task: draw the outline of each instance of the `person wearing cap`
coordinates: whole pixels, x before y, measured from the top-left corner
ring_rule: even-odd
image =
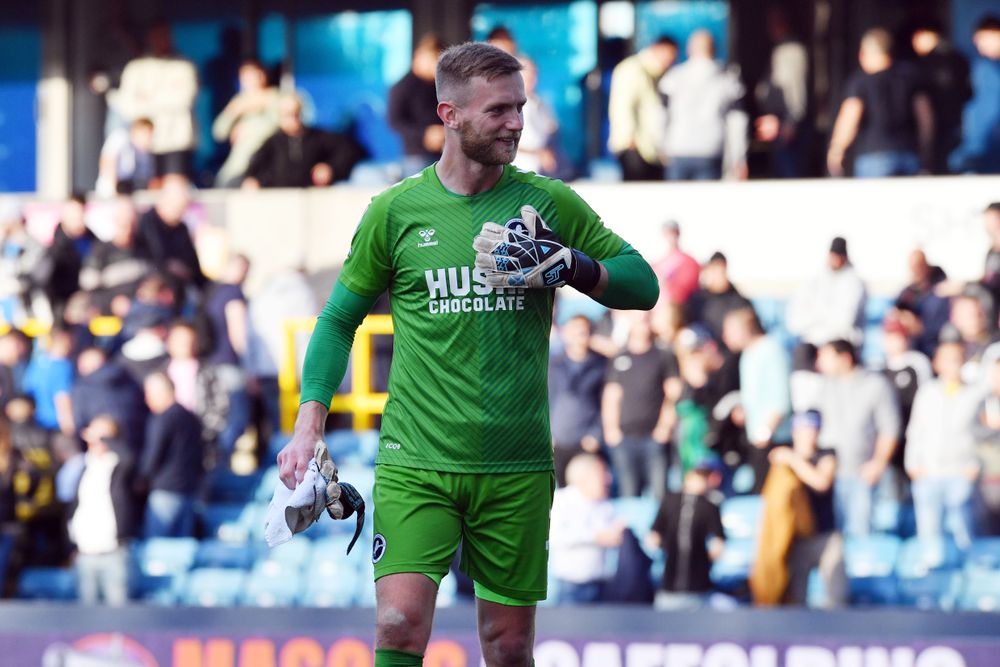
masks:
[[[848,535],[868,535],[871,531],[872,507],[875,490],[885,476],[894,454],[900,433],[900,414],[893,389],[881,374],[858,366],[856,349],[849,341],[835,340],[820,347],[817,359],[817,367],[823,375],[818,404],[823,420],[819,438],[819,448],[836,450],[838,462],[835,486],[835,505],[841,530]]]
[[[918,388],[933,378],[933,372],[930,359],[922,352],[913,348],[910,331],[904,321],[907,315],[893,310],[883,320],[883,329],[882,347],[886,354],[880,371],[893,388],[900,411],[901,425],[899,442],[892,459],[892,467],[899,475],[898,479],[905,479],[903,463],[906,445],[906,430],[910,420],[913,404]]]
[[[671,358],[655,345],[648,315],[643,313],[632,320],[625,349],[609,363],[602,400],[602,420],[604,439],[608,447],[620,496],[638,496],[650,489],[655,497],[661,497],[665,491],[668,462],[668,448],[675,419],[673,400],[668,391],[668,381],[679,372],[671,363]]]
[[[724,551],[726,538],[716,493],[723,476],[723,465],[717,457],[709,453],[684,474],[682,489],[679,493],[668,493],[664,498],[645,541],[648,549],[663,549],[666,554],[664,573],[654,604],[657,609],[668,610],[690,609],[716,603],[725,597],[714,591],[710,575],[712,564]]]
[[[659,309],[668,303],[680,305],[685,304],[698,287],[700,271],[700,265],[692,256],[684,252],[680,246],[681,228],[676,220],[669,220],[662,225],[664,245],[664,255],[657,261],[651,265],[659,281],[660,287],[660,300],[655,308]]]
[[[789,582],[785,598],[791,604],[802,605],[806,603],[809,575],[816,568],[823,583],[824,598],[821,607],[828,608],[843,606],[847,601],[848,585],[844,564],[842,534],[836,529],[834,503],[834,485],[837,473],[837,454],[834,449],[821,447],[818,440],[822,419],[817,410],[795,414],[792,420],[792,447],[784,446],[773,449],[769,456],[772,465],[786,465],[804,486],[811,512],[814,531],[810,537],[796,537],[787,558]]]
[[[865,285],[849,260],[847,241],[842,237],[835,237],[831,242],[826,263],[817,276],[802,286],[789,302],[786,314],[786,324],[788,331],[800,339],[793,356],[792,396],[794,407],[798,411],[814,408],[818,382],[815,373],[816,350],[821,345],[833,340],[843,339],[860,348],[863,338],[866,291]]]
[[[694,293],[686,304],[686,321],[700,323],[706,326],[717,341],[723,342],[723,323],[729,313],[735,310],[752,307],[750,302],[732,283],[729,278],[727,257],[717,250],[701,268],[700,275],[701,286]]]

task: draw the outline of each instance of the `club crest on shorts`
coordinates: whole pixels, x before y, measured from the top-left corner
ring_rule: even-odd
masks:
[[[372,556],[372,560],[373,564],[379,562],[385,554],[386,546],[386,540],[382,534],[375,534],[373,539]]]

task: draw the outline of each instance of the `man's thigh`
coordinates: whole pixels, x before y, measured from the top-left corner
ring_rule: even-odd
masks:
[[[549,518],[555,482],[552,471],[504,473],[465,476],[464,483],[469,484],[463,530],[462,570],[478,583],[493,593],[525,603],[540,601],[546,598]]]
[[[462,530],[461,513],[447,473],[388,465],[377,465],[373,496],[375,508],[373,517],[374,535],[372,555],[376,580],[388,574],[403,573],[419,573],[429,575],[438,583],[447,572],[458,546]]]

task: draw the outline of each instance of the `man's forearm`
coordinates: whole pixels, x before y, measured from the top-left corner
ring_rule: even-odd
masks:
[[[892,435],[879,434],[876,441],[872,460],[878,462],[883,465],[889,465],[895,450],[897,442],[897,438]]]
[[[319,317],[308,346],[303,366],[300,404],[314,401],[327,409],[346,371],[355,332],[378,296],[368,297],[356,294],[345,287],[338,281],[331,296]]]
[[[601,261],[601,276],[595,289],[588,294],[593,299],[610,308],[630,310],[649,310],[654,306],[659,296],[659,286],[656,277],[648,263],[630,246],[626,245],[618,255]]]

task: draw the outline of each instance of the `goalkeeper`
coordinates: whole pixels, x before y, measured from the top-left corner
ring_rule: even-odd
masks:
[[[659,297],[657,283],[650,266],[563,183],[512,168],[523,123],[521,111],[526,99],[518,60],[483,42],[448,48],[436,66],[437,110],[447,134],[441,161],[374,197],[353,236],[351,251],[309,343],[303,370],[301,403],[292,439],[278,456],[282,481],[291,488],[301,480],[322,434],[329,403],[343,376],[356,329],[382,291],[389,290],[395,329],[394,352],[375,474],[373,557],[376,582],[376,667],[420,665],[430,635],[437,589],[461,541],[461,567],[475,582],[479,634],[486,665],[531,665],[536,603],[546,597],[547,544],[554,479],[547,399],[548,342],[555,288],[567,284],[611,308],[650,309]]]

